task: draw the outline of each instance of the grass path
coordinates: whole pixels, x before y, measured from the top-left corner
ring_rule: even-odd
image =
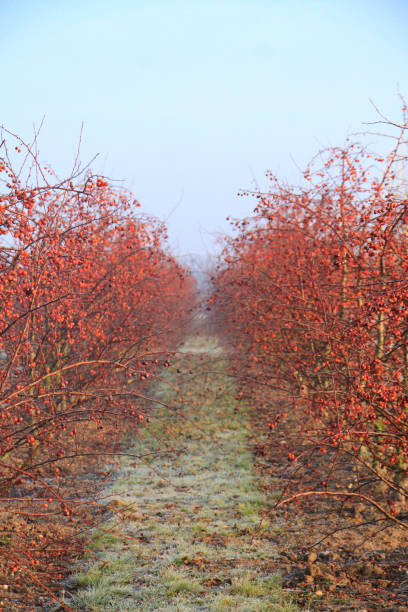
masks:
[[[234,412],[234,386],[225,375],[224,358],[214,339],[195,337],[185,344],[175,364],[167,370],[166,381],[157,385],[155,396],[171,408],[155,407],[151,422],[136,441],[132,452],[136,454],[168,450],[143,462],[125,457],[106,493],[111,506],[123,514],[124,522],[114,515],[102,526],[110,532],[100,531],[94,534],[91,555],[81,564],[81,571],[71,578],[71,587],[76,587],[76,596],[68,602],[73,609],[95,611],[165,611],[222,610],[291,612],[297,609],[287,598],[273,569],[276,552],[268,536],[275,528],[266,521],[259,527],[265,500],[257,485],[257,476],[252,467],[252,457],[247,447],[247,420],[244,414]],[[183,403],[172,385],[177,386],[183,397]],[[119,531],[131,539],[115,535]]]

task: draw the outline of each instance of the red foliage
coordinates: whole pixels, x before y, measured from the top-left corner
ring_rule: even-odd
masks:
[[[299,482],[283,501],[317,493],[362,501],[382,516],[408,527],[404,512],[408,499],[408,218],[407,201],[396,180],[402,157],[401,147],[408,125],[406,121],[400,125],[393,152],[385,159],[367,154],[358,143],[324,152],[304,173],[304,186],[297,188],[281,183],[269,173],[270,190],[266,193],[250,193],[258,199],[255,219],[236,222],[237,236],[227,244],[214,283],[214,307],[228,341],[234,345],[235,371],[246,394],[261,393],[267,412],[266,419],[270,437],[288,409],[282,407],[282,397],[290,398],[292,419],[296,415],[297,423],[289,459],[306,472],[312,456],[321,452],[321,486],[311,491],[309,481]],[[350,488],[336,476],[336,466],[341,461],[360,475]]]
[[[18,139],[15,151],[2,142],[3,155],[0,159],[0,179],[3,187],[0,193],[0,394],[0,502],[5,517],[22,517],[42,525],[62,515],[72,522],[84,520],[83,502],[66,496],[73,486],[64,489],[62,475],[73,477],[72,459],[93,454],[114,453],[121,449],[121,432],[130,426],[137,430],[146,411],[138,401],[158,366],[166,362],[191,307],[194,291],[193,280],[166,250],[166,228],[154,219],[136,214],[137,203],[126,193],[114,190],[104,178],[89,175],[51,184],[53,176],[40,166],[35,155]],[[13,525],[22,529],[17,547],[9,548],[10,532],[6,530],[2,548],[9,561],[6,581],[31,578],[35,582],[47,582],[48,578],[35,572],[39,560],[61,545],[51,538],[30,542],[29,528]],[[20,167],[13,158],[22,153],[25,159]],[[58,572],[58,562],[51,573]]]

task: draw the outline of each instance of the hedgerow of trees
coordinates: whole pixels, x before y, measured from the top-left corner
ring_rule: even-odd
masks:
[[[35,147],[4,130],[0,150],[0,500],[2,534],[0,544],[2,580],[10,595],[14,587],[26,588],[27,596],[34,583],[48,590],[60,577],[60,559],[82,547],[79,533],[95,524],[100,482],[87,498],[75,493],[79,473],[87,473],[90,459],[110,457],[122,449],[124,432],[135,435],[149,417],[149,401],[142,401],[158,368],[168,364],[169,353],[177,343],[179,331],[186,320],[194,295],[194,281],[169,253],[166,243],[166,228],[154,219],[137,213],[138,204],[130,194],[116,189],[103,177],[80,171],[77,162],[69,179],[62,181],[39,162]]]
[[[217,317],[220,331],[233,346],[232,361],[241,388],[238,398],[245,394],[264,411],[270,446],[274,444],[274,435],[290,418],[291,426],[287,429],[288,467],[282,476],[282,504],[325,497],[364,505],[381,521],[391,521],[407,529],[408,475],[408,202],[402,175],[404,148],[408,125],[405,105],[402,122],[396,124],[381,116],[378,124],[386,129],[393,150],[387,155],[372,155],[359,143],[348,142],[344,148],[332,148],[319,154],[305,172],[301,186],[290,186],[268,172],[269,190],[243,193],[256,198],[255,217],[235,222],[235,238],[227,240],[214,280],[214,294],[210,301]],[[308,472],[318,464],[319,479],[311,486]]]

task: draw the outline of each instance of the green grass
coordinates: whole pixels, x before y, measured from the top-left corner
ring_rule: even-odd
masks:
[[[195,338],[188,343],[191,354],[180,355],[179,361],[166,371],[167,381],[179,388],[185,399],[184,404],[170,411],[160,406],[155,408],[151,424],[134,443],[133,454],[141,454],[167,446],[174,450],[136,463],[130,458],[123,458],[113,483],[103,491],[104,499],[121,513],[129,514],[129,519],[121,522],[114,515],[103,527],[116,533],[95,532],[91,544],[92,556],[81,562],[68,587],[75,595],[68,603],[73,609],[95,611],[164,611],[225,610],[294,612],[297,608],[282,590],[278,577],[272,575],[267,563],[277,557],[274,545],[267,537],[279,528],[261,517],[267,500],[258,487],[258,479],[248,447],[247,416],[242,412],[234,414],[236,392],[230,378],[225,375],[226,364],[214,339]],[[160,400],[174,406],[178,397],[168,383],[157,386],[156,393]],[[177,376],[177,367],[185,371],[186,362],[193,375]],[[116,532],[128,536],[122,540]]]
[[[167,588],[167,593],[170,597],[180,593],[194,593],[192,594],[202,593],[204,589],[198,581],[185,574],[180,572],[170,571],[164,576],[163,581]]]

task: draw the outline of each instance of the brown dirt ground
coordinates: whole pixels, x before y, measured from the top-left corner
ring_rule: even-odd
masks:
[[[53,472],[44,468],[37,469],[36,473],[64,499],[84,500],[83,504],[74,504],[75,511],[73,516],[64,516],[60,502],[50,502],[45,510],[40,503],[38,509],[29,504],[12,503],[4,504],[0,519],[0,611],[8,612],[20,610],[32,611],[46,610],[53,600],[52,594],[59,598],[63,590],[61,583],[62,578],[70,572],[73,560],[82,555],[90,530],[103,519],[107,509],[90,507],[86,500],[91,500],[101,483],[109,476],[109,458],[103,457],[103,466],[101,457],[104,450],[93,437],[93,446],[81,450],[95,453],[85,457],[79,457],[59,462],[60,476],[57,481]],[[48,496],[43,486],[33,483],[27,480],[13,486],[10,494],[16,498],[44,498],[44,502]],[[18,514],[18,509],[28,512],[27,516]],[[16,560],[17,571],[13,572],[13,560]]]
[[[377,611],[400,612],[408,610],[408,531],[381,519],[365,506],[342,501],[332,501],[321,497],[275,509],[271,506],[271,512],[279,526],[274,540],[280,551],[276,569],[283,575],[283,587],[292,589],[298,603],[302,607],[318,611]],[[288,450],[301,453],[303,449],[299,438],[296,445],[296,433],[299,429],[298,415],[292,414],[272,432],[267,430],[268,411],[257,410],[251,412],[253,428],[252,448],[266,490],[273,492],[278,488],[291,490],[297,479],[308,479],[307,488],[321,489],[320,482],[322,475],[321,458],[314,456],[309,467],[296,475],[296,468],[288,459]],[[344,483],[352,482],[355,477],[347,462],[336,464],[336,481]]]

